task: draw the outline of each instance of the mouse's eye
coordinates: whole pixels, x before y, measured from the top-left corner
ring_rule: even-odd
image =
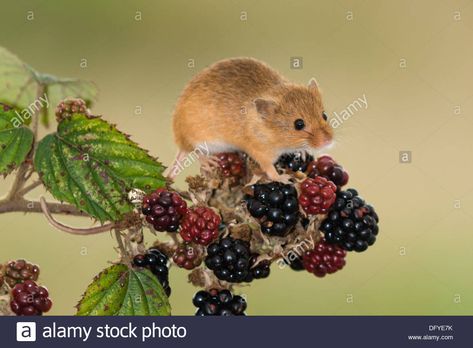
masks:
[[[323,111],[322,116],[325,121],[327,121],[328,117],[325,111],[324,113]]]
[[[300,119],[296,119],[294,123],[294,126],[296,130],[300,130],[304,129],[305,125],[304,120]]]

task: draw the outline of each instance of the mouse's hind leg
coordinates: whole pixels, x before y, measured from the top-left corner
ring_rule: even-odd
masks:
[[[180,150],[179,150],[174,160],[172,165],[167,169],[166,177],[171,179],[173,180],[181,173],[184,168],[183,164],[182,163],[188,154],[186,151]]]

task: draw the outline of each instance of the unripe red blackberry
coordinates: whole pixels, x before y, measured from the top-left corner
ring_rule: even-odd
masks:
[[[198,206],[189,209],[182,220],[180,234],[183,239],[187,242],[191,242],[202,245],[207,245],[219,237],[219,226],[221,222],[221,217],[210,208]]]
[[[176,232],[178,229],[182,218],[187,211],[187,204],[178,193],[168,191],[162,188],[160,188],[143,198],[142,208],[142,212],[146,217],[146,221],[152,225],[156,231],[165,232],[163,231],[172,232]]]
[[[348,173],[344,170],[342,166],[337,163],[333,158],[327,155],[323,155],[316,160],[310,163],[307,168],[307,175],[312,178],[314,178],[317,176],[321,176],[333,182],[337,187],[341,187],[347,184],[349,177]]]
[[[224,153],[220,153],[216,154],[222,175],[226,178],[240,179],[246,175],[246,167],[245,162],[240,153],[232,152],[226,152]]]
[[[176,250],[173,255],[173,260],[176,265],[182,268],[189,270],[193,269],[199,266],[202,262],[203,251],[201,247],[197,245],[181,244]]]
[[[207,292],[202,290],[198,292],[194,295],[193,302],[194,306],[198,308],[195,315],[198,316],[222,316],[245,315],[245,311],[247,307],[245,299],[238,295],[234,295],[228,290],[222,290],[212,289]]]
[[[49,311],[52,305],[52,302],[49,296],[48,290],[42,286],[38,286],[33,280],[27,280],[22,283],[16,284],[13,288],[11,294],[11,300],[10,305],[11,309],[15,314],[23,316],[37,316]]]
[[[84,114],[88,114],[87,106],[86,102],[81,99],[69,98],[60,102],[56,108],[55,112],[57,121],[59,122],[67,118],[71,117],[74,113]]]
[[[331,274],[336,272],[344,267],[346,262],[345,259],[346,255],[346,251],[336,245],[332,245],[325,242],[325,240],[321,240],[315,244],[314,249],[305,253],[303,257],[303,264],[306,270],[318,277],[323,277],[327,274]]]
[[[299,203],[303,210],[309,215],[325,214],[335,201],[337,188],[334,183],[321,176],[317,176],[314,178],[306,178],[300,185],[301,192],[299,196]]]
[[[27,280],[32,280],[36,281],[38,279],[40,271],[39,266],[31,263],[23,259],[21,259],[14,261],[9,261],[5,267],[4,274],[5,281],[12,289],[17,283],[21,283]]]

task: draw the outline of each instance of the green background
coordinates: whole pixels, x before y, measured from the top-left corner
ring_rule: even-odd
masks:
[[[175,1],[7,1],[3,0],[0,24],[0,43],[41,72],[94,80],[100,89],[100,98],[93,110],[115,124],[168,165],[177,151],[172,139],[171,116],[177,97],[188,80],[202,68],[219,59],[237,56],[251,56],[265,61],[295,82],[305,83],[314,75],[321,85],[328,114],[338,113],[355,99],[366,95],[369,107],[357,112],[336,131],[336,146],[330,153],[351,172],[350,184],[377,208],[381,220],[379,241],[364,254],[348,254],[346,269],[323,279],[274,267],[270,278],[239,288],[238,292],[247,296],[250,315],[382,315],[473,314],[472,246],[473,205],[472,122],[473,40],[473,5],[471,1],[312,1]],[[73,307],[92,278],[114,258],[114,239],[108,234],[85,237],[71,236],[53,229],[40,214],[17,214],[0,215],[0,260],[24,257],[41,265],[41,281],[49,288],[55,303],[50,314],[74,314]],[[173,314],[181,315],[193,313],[191,298],[195,289],[186,283],[186,272],[173,268],[171,274]],[[92,222],[82,218],[57,217],[62,221],[77,226],[90,226]],[[290,70],[290,57],[303,57],[303,70]],[[408,164],[399,164],[399,151],[411,151],[413,162]],[[11,176],[0,183],[0,192],[6,192],[11,182]],[[184,187],[183,176],[198,171],[195,166],[179,177],[178,185]],[[30,195],[35,199],[45,191],[39,188]],[[25,20],[29,10],[34,12],[34,21]],[[88,68],[80,68],[81,59],[87,59]],[[133,114],[137,106],[142,106],[142,115]],[[136,11],[141,11],[142,21],[135,21]],[[195,60],[195,68],[188,68],[189,59]],[[246,12],[247,20],[241,21],[242,11]]]

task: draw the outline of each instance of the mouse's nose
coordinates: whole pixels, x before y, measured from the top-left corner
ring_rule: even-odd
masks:
[[[322,141],[322,146],[325,147],[330,147],[333,143],[333,139],[330,137],[324,137],[324,139]]]

